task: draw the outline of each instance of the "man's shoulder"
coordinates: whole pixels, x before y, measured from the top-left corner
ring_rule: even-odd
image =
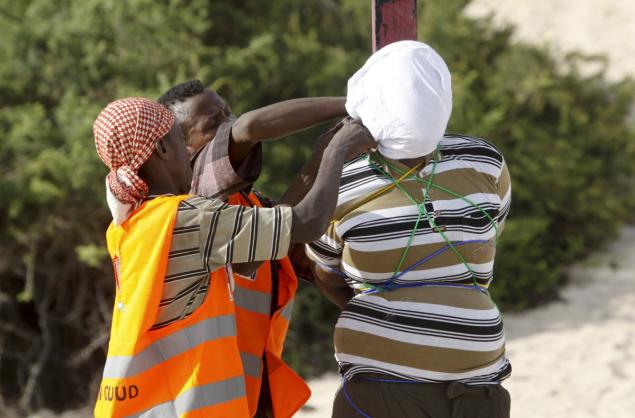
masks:
[[[203,196],[194,195],[182,200],[179,205],[178,210],[179,212],[183,212],[203,210],[215,210],[227,206],[226,202],[220,199],[203,197]]]
[[[365,183],[373,177],[377,177],[377,173],[370,163],[368,154],[360,154],[360,155],[350,160],[343,165],[340,187],[340,194],[349,191],[350,189]]]
[[[442,139],[440,146],[441,153],[448,156],[452,156],[456,159],[472,160],[480,158],[484,160],[496,161],[499,165],[503,163],[503,156],[499,149],[489,141],[478,137],[462,134],[447,133]]]
[[[346,162],[343,166],[342,172],[343,176],[357,173],[361,170],[365,170],[371,167],[369,160],[369,154],[361,154],[356,157]]]

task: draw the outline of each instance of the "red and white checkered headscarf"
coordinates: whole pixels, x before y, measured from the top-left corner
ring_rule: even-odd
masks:
[[[134,97],[114,101],[101,111],[93,125],[93,130],[97,152],[101,160],[111,169],[106,178],[107,198],[116,225],[123,223],[148,193],[148,186],[137,174],[138,170],[147,160],[154,150],[156,142],[167,134],[171,129],[175,121],[173,114],[161,104],[144,98]]]

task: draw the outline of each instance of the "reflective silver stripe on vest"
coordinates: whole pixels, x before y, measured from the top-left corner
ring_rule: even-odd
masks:
[[[157,340],[140,353],[130,356],[108,356],[104,370],[103,378],[125,378],[139,374],[202,343],[224,337],[236,335],[236,325],[233,315],[225,315],[204,320]]]
[[[167,402],[158,405],[147,410],[139,414],[126,416],[126,418],[178,418],[178,415],[175,409],[175,406],[173,402]]]
[[[281,316],[290,322],[292,316],[294,304],[294,298],[292,298],[283,309],[281,313]]]
[[[270,315],[271,311],[271,302],[272,298],[270,293],[262,292],[243,288],[237,285],[234,290],[235,304],[241,308],[249,311],[266,315]]]
[[[262,359],[250,353],[242,352],[240,354],[245,374],[256,378],[260,378],[261,373]]]
[[[233,378],[196,387],[191,388],[180,394],[176,398],[173,402],[167,402],[157,405],[138,414],[128,416],[127,418],[178,418],[181,414],[198,409],[223,403],[246,396],[246,391],[244,379],[241,375]]]

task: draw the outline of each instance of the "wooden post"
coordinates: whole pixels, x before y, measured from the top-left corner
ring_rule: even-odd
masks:
[[[404,40],[417,40],[416,0],[372,0],[372,25],[373,53],[382,47],[393,42]]]

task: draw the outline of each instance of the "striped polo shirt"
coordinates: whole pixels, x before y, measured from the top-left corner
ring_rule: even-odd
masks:
[[[480,138],[447,134],[441,141],[435,163],[428,163],[418,172],[404,178],[397,187],[387,188],[411,168],[397,161],[363,155],[345,165],[333,222],[321,238],[307,246],[307,255],[324,269],[337,272],[357,293],[343,311],[337,323],[334,338],[337,359],[345,378],[363,372],[381,372],[412,380],[431,382],[460,381],[469,384],[497,383],[509,375],[511,368],[505,356],[502,319],[487,290],[492,280],[497,235],[501,234],[511,201],[511,182],[503,157],[495,147]],[[428,216],[419,216],[420,210],[411,198],[424,209]],[[404,259],[403,254],[409,242],[410,246]],[[433,171],[432,182],[426,186]]]
[[[288,251],[292,218],[291,207],[260,208],[230,205],[220,200],[195,196],[180,202],[173,232],[166,274],[163,280],[163,290],[156,320],[151,329],[158,329],[191,315],[204,301],[209,285],[210,273],[233,263],[240,263],[281,259],[286,257]],[[270,313],[271,295],[238,287],[234,288],[237,303],[249,304],[250,310],[261,311],[266,314]]]

